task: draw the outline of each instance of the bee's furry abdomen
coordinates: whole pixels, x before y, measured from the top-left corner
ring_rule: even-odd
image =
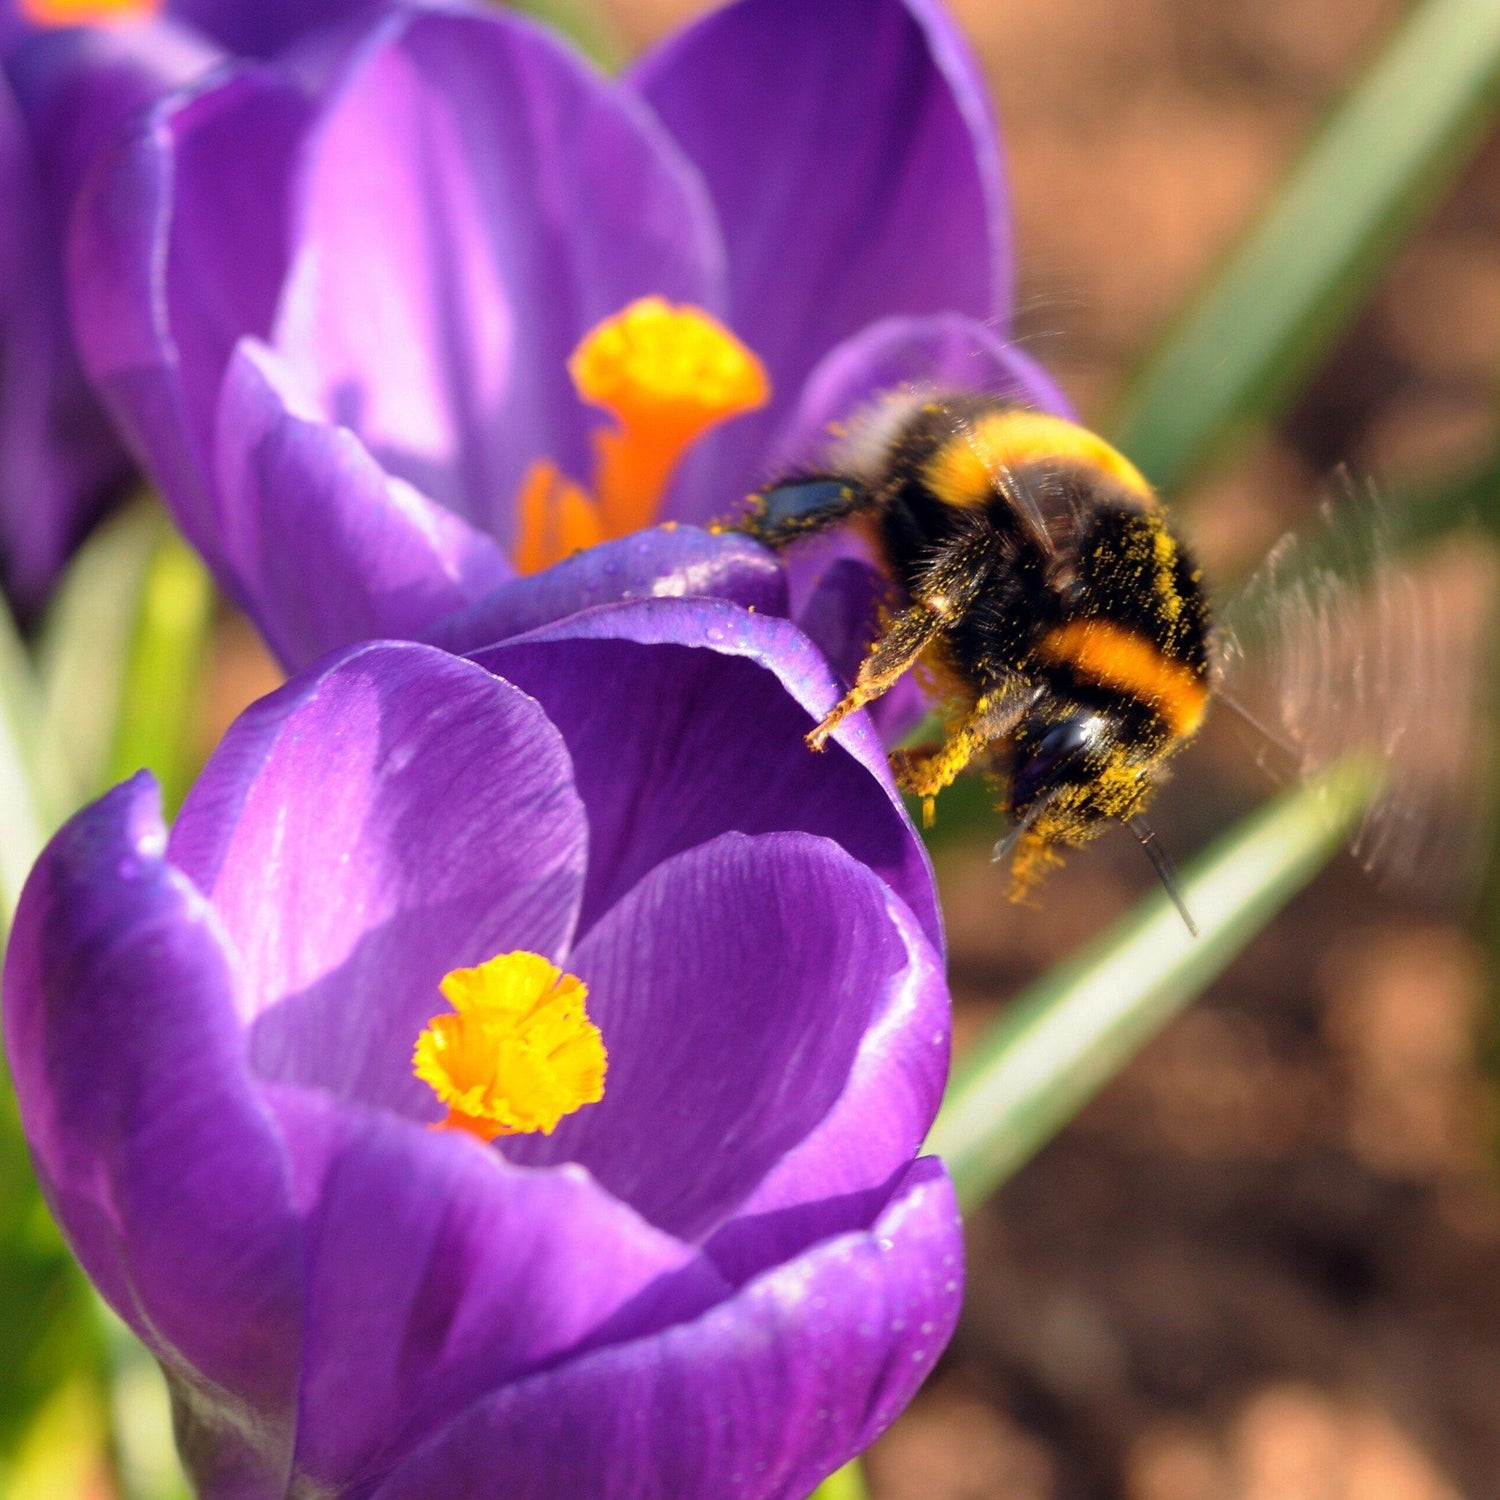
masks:
[[[1078,593],[1088,601],[1086,615],[1106,619],[1151,643],[1164,657],[1206,680],[1209,671],[1211,626],[1208,605],[1197,564],[1159,515],[1121,506],[1102,505],[1089,517],[1079,543]]]

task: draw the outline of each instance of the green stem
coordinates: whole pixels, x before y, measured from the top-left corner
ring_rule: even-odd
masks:
[[[152,1355],[121,1320],[97,1297],[95,1308],[106,1342],[108,1371],[108,1408],[114,1478],[122,1500],[191,1500],[191,1493],[176,1451],[169,1398],[163,1376]]]

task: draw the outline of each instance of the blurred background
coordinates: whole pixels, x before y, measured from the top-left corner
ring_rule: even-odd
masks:
[[[1489,967],[1478,929],[1426,903],[1384,895],[1344,857],[1257,938],[1222,980],[971,1220],[968,1304],[958,1337],[930,1386],[868,1458],[876,1500],[1484,1500],[1500,1495],[1500,1204],[1493,1125]],[[1006,138],[1013,194],[1021,339],[1057,375],[1088,421],[1108,429],[1127,382],[1169,322],[1264,206],[1329,108],[1360,75],[1407,7],[1392,0],[950,0],[985,62]],[[1181,496],[1182,514],[1213,578],[1235,579],[1317,504],[1341,462],[1391,489],[1477,465],[1495,446],[1500,349],[1500,136],[1489,139],[1290,412]],[[960,1047],[1014,995],[1149,889],[1152,873],[1127,838],[1101,840],[1050,880],[1034,909],[1009,907],[988,857],[988,826],[971,838],[941,822],[934,847],[948,920]],[[1242,739],[1221,721],[1169,791],[1159,819],[1172,850],[1184,859],[1266,792]],[[633,51],[703,6],[694,0],[610,0],[608,10]],[[1485,548],[1471,539],[1445,561],[1455,599],[1468,593]]]

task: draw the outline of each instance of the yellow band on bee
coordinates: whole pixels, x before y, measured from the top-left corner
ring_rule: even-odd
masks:
[[[1102,474],[1147,506],[1155,506],[1155,496],[1147,480],[1129,460],[1096,434],[1072,422],[1048,414],[1019,409],[995,412],[983,417],[942,446],[926,463],[924,474],[928,487],[944,504],[961,509],[975,509],[988,504],[995,494],[997,477],[1030,464],[1071,464]]]
[[[1125,695],[1152,709],[1178,739],[1190,736],[1200,726],[1207,706],[1208,690],[1205,680],[1190,668],[1165,656],[1151,642],[1113,623],[1097,619],[1070,623],[1050,631],[1038,645],[1037,654],[1044,662],[1067,666],[1084,681]]]

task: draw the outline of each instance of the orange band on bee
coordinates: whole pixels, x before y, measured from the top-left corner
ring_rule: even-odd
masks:
[[[1049,632],[1037,646],[1037,655],[1045,662],[1069,667],[1083,681],[1123,694],[1150,708],[1178,739],[1190,736],[1200,726],[1207,706],[1208,688],[1202,677],[1189,668],[1166,657],[1146,639],[1107,621],[1095,619],[1067,624]]]
[[[1156,504],[1150,484],[1133,464],[1097,434],[1057,416],[1026,410],[1004,410],[984,416],[942,446],[926,463],[923,475],[930,489],[944,504],[961,509],[976,509],[990,503],[1005,472],[1036,464],[1074,464],[1106,477],[1148,507]]]

